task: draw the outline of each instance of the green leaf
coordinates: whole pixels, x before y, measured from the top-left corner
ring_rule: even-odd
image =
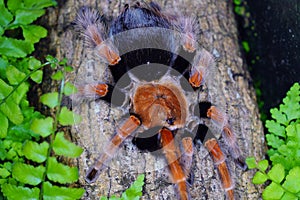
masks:
[[[14,100],[16,104],[20,104],[21,100],[25,97],[26,97],[26,95],[29,90],[29,83],[23,82],[22,84],[18,86],[18,87],[14,92],[12,95],[12,97]],[[8,100],[10,100],[9,98]]]
[[[280,124],[275,122],[274,120],[267,120],[266,123],[266,127],[267,127],[269,132],[274,134],[275,135],[283,137],[285,137],[285,127],[281,125]]]
[[[0,112],[0,139],[3,138],[5,138],[7,135],[8,125],[8,121],[7,117]]]
[[[8,177],[11,173],[5,168],[0,168],[0,177],[4,178]]]
[[[258,162],[258,169],[262,171],[266,171],[266,169],[267,169],[269,165],[267,160],[262,160]]]
[[[65,107],[64,106],[61,110],[61,114],[60,112],[59,117],[58,119],[60,124],[64,126],[71,125],[78,123],[81,121],[81,117],[78,115],[69,110]]]
[[[9,85],[4,81],[1,79],[0,80],[0,100],[4,99],[13,89],[13,87]]]
[[[8,200],[38,200],[40,191],[39,189],[35,187],[31,189],[27,187],[22,187],[20,186],[18,187],[14,185],[8,184],[3,184],[2,186],[2,190],[3,194],[7,197]]]
[[[284,194],[281,199],[282,200],[300,200],[297,198],[298,197],[293,194],[289,193],[284,193]]]
[[[17,58],[24,57],[32,52],[33,52],[34,48],[33,44],[23,40],[19,40],[11,38],[4,37],[0,37],[0,54],[10,57],[15,57]]]
[[[0,0],[0,14],[1,12],[0,19],[0,26],[6,27],[4,26],[8,25],[13,19],[13,16],[7,9],[4,4],[4,0]]]
[[[44,27],[36,25],[23,25],[25,26],[21,26],[23,31],[23,33],[25,40],[30,42],[31,43],[38,43],[41,38],[45,38],[47,35],[47,29],[44,28]]]
[[[272,147],[273,148],[277,149],[278,148],[285,143],[282,139],[279,139],[279,137],[272,134],[266,134],[266,137],[268,145]]]
[[[279,183],[284,179],[285,175],[285,171],[284,167],[280,164],[275,164],[277,165],[274,165],[270,171],[268,173],[269,178],[273,181],[277,183]]]
[[[287,190],[293,193],[296,193],[300,192],[300,167],[298,166],[293,168],[289,171],[289,173],[286,177],[286,179],[284,183],[283,182],[283,187]]]
[[[56,92],[52,92],[54,93],[48,93],[44,94],[40,97],[40,101],[45,105],[46,105],[51,108],[53,108],[58,105],[59,101],[58,103],[58,93]]]
[[[23,152],[26,158],[30,160],[34,161],[38,163],[40,163],[44,162],[47,158],[47,156],[49,145],[47,142],[44,142],[40,144],[37,143],[32,141],[27,141],[24,146],[23,148]]]
[[[51,78],[54,80],[61,80],[65,77],[64,76],[62,71],[58,71],[52,75]]]
[[[30,70],[34,70],[42,67],[40,66],[42,65],[40,61],[33,57],[29,57],[28,62],[28,67]]]
[[[64,133],[62,132],[58,132],[56,135],[56,136],[53,143],[53,149],[57,155],[67,156],[68,157],[75,158],[79,156],[80,156],[83,151],[84,150],[80,147],[69,141],[64,138]]]
[[[45,171],[45,167],[43,166],[34,167],[30,165],[18,162],[14,164],[12,170],[12,174],[15,179],[23,183],[33,185],[35,186],[42,182],[43,178],[43,175]]]
[[[24,0],[25,6],[29,8],[33,8],[40,9],[47,7],[53,6],[57,5],[56,1],[52,0],[41,0],[37,1],[29,0]]]
[[[50,183],[48,182],[44,182],[43,185],[44,192],[43,195],[43,199],[46,200],[51,200],[55,199],[62,200],[69,200],[80,199],[84,193],[86,191],[82,188],[70,188],[54,186]]]
[[[65,84],[64,90],[64,94],[68,96],[77,92],[77,88],[72,84],[68,82]]]
[[[63,184],[67,183],[71,183],[77,181],[78,179],[78,169],[75,167],[70,167],[63,164],[57,162],[56,158],[52,157],[51,156],[48,160],[48,167],[47,176],[49,179],[49,180]]]
[[[38,84],[42,82],[43,76],[43,71],[41,70],[37,70],[37,71],[30,76],[30,77],[34,82],[38,83]]]
[[[41,135],[42,137],[46,137],[50,135],[53,131],[53,119],[50,117],[45,118],[47,119],[34,119],[31,125],[30,129],[37,134]]]
[[[12,24],[13,25],[25,25],[30,24],[45,13],[45,10],[39,9],[18,9],[15,13],[15,19]]]
[[[256,161],[254,157],[250,157],[246,158],[246,163],[249,169],[253,169],[256,168]]]
[[[268,199],[277,200],[281,199],[282,195],[283,197],[284,192],[283,188],[279,185],[273,182],[268,186],[266,187],[262,194],[263,199],[267,200]]]
[[[253,183],[256,184],[262,184],[268,180],[268,176],[265,174],[259,171],[257,172],[256,172],[252,180]]]
[[[270,112],[272,116],[273,119],[276,119],[277,122],[284,125],[287,125],[288,121],[286,115],[284,114],[276,108],[274,108],[270,110]]]
[[[288,137],[292,137],[296,139],[296,141],[300,142],[300,122],[299,124],[295,124],[289,125],[286,129],[287,135]]]
[[[23,0],[7,0],[7,6],[9,10],[13,13],[15,13],[15,11],[19,9],[24,7],[24,5]]]
[[[11,65],[9,65],[6,70],[6,75],[8,80],[11,85],[16,85],[23,80],[26,76],[23,72],[20,71],[15,67]]]
[[[20,107],[13,101],[9,100],[5,102],[0,106],[0,109],[7,117],[11,122],[15,124],[19,124],[23,122],[23,116]]]
[[[135,200],[133,199],[139,200],[142,195],[142,191],[144,183],[144,174],[140,174],[137,179],[122,195],[121,199],[124,200]]]

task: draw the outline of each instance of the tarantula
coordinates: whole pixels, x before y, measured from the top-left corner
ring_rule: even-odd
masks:
[[[141,6],[139,2],[131,6],[126,4],[119,16],[110,23],[108,29],[105,18],[96,11],[87,7],[81,8],[74,22],[76,28],[83,36],[88,46],[92,48],[97,56],[108,65],[113,77],[115,84],[101,83],[89,84],[77,87],[80,95],[87,96],[95,96],[123,109],[126,118],[116,130],[116,133],[105,146],[104,150],[95,163],[87,172],[86,179],[88,183],[96,181],[100,173],[112,158],[126,138],[133,136],[132,142],[141,150],[155,151],[160,150],[165,157],[169,170],[171,179],[176,187],[179,199],[184,200],[190,198],[187,182],[191,169],[195,143],[200,140],[208,150],[217,168],[228,199],[234,199],[234,185],[225,161],[225,157],[216,139],[208,127],[202,123],[201,118],[208,118],[220,127],[224,138],[234,159],[244,167],[244,161],[236,142],[236,138],[225,114],[217,107],[209,102],[195,102],[191,100],[190,96],[201,88],[207,79],[215,63],[213,55],[199,46],[197,42],[197,38],[200,32],[198,23],[194,18],[175,14],[162,10],[158,4],[152,2]]]

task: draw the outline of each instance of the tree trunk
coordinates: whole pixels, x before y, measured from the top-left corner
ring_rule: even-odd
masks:
[[[251,80],[239,48],[236,24],[232,10],[232,6],[229,1],[207,0],[198,1],[182,0],[176,5],[172,0],[159,0],[158,2],[163,8],[175,8],[191,15],[196,15],[199,19],[202,32],[199,43],[218,58],[216,74],[214,78],[219,86],[209,89],[213,101],[227,111],[231,123],[235,128],[238,140],[238,144],[241,148],[244,156],[254,156],[260,160],[264,154],[264,141],[262,125],[260,121],[254,91],[251,84]],[[72,107],[74,111],[82,115],[83,121],[72,129],[71,137],[77,144],[84,148],[84,152],[75,164],[79,166],[80,176],[79,184],[87,190],[83,199],[98,199],[102,196],[120,195],[136,178],[138,174],[145,173],[145,184],[143,192],[143,199],[175,199],[174,187],[164,177],[165,170],[163,158],[155,156],[149,153],[140,153],[130,140],[126,141],[107,169],[102,172],[96,183],[87,184],[84,179],[86,171],[93,163],[98,154],[102,149],[103,143],[114,134],[115,125],[120,117],[120,112],[101,101],[87,101]],[[86,0],[69,0],[48,12],[51,42],[50,49],[55,51],[58,58],[67,58],[70,64],[75,68],[75,72],[68,77],[71,82],[83,83],[91,80],[112,82],[111,77],[106,67],[85,48],[82,41],[69,25],[75,18],[77,9],[85,5],[95,8],[108,15],[117,16],[125,2]],[[190,189],[192,199],[224,199],[225,196],[218,173],[206,149],[202,146],[195,151],[193,168],[194,176],[194,182]],[[253,171],[243,171],[237,167],[231,156],[227,153],[227,162],[235,183],[236,199],[259,199],[261,188],[254,186],[251,182]],[[226,154],[226,146],[221,136],[220,142]]]

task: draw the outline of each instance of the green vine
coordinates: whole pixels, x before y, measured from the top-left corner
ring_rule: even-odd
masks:
[[[250,169],[258,169],[252,180],[254,184],[261,184],[270,182],[263,192],[262,195],[263,199],[271,199],[294,200],[300,199],[300,124],[300,87],[299,83],[295,83],[288,92],[286,97],[283,99],[283,103],[278,108],[274,108],[270,110],[273,120],[266,120],[266,126],[269,132],[266,136],[268,147],[269,145],[268,155],[271,161],[271,167],[266,159],[258,162],[256,162],[254,157],[247,158],[247,164]]]
[[[57,2],[50,0],[8,0],[6,1],[0,0],[0,120],[0,199],[80,199],[84,192],[82,188],[75,188],[73,183],[77,181],[79,176],[77,168],[66,165],[57,160],[58,155],[73,158],[79,157],[83,150],[79,147],[64,138],[64,132],[59,132],[59,127],[71,125],[80,122],[80,117],[69,110],[65,107],[61,107],[62,96],[71,94],[77,91],[72,84],[65,81],[65,74],[72,71],[72,67],[67,65],[67,60],[58,61],[57,59],[50,56],[46,57],[47,62],[43,64],[38,60],[30,55],[34,50],[34,44],[40,41],[40,39],[47,36],[47,30],[41,26],[32,24],[34,21],[45,13],[45,8],[51,6],[55,6]],[[53,80],[60,82],[60,88],[55,92],[44,94],[40,97],[40,102],[52,109],[55,114],[55,117],[47,117],[36,111],[29,104],[27,96],[30,86],[30,82],[41,83],[43,76],[43,66],[50,65],[53,69],[57,71],[52,77]]]

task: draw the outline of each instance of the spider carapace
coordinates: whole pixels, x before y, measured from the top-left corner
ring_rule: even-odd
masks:
[[[108,65],[114,79],[114,84],[102,83],[89,84],[78,86],[79,95],[88,96],[95,96],[123,109],[126,110],[125,119],[116,129],[116,133],[106,145],[96,162],[87,172],[86,181],[90,183],[95,181],[101,172],[107,165],[126,138],[132,134],[133,142],[139,149],[153,151],[160,149],[167,162],[172,182],[175,186],[179,200],[191,199],[187,183],[192,166],[192,160],[196,141],[200,140],[208,150],[217,168],[227,199],[234,199],[234,185],[225,161],[225,158],[216,139],[210,130],[203,122],[202,118],[210,119],[219,127],[233,157],[243,166],[243,159],[234,134],[228,122],[226,115],[217,107],[209,102],[199,102],[192,97],[206,81],[210,74],[210,70],[215,66],[213,56],[196,42],[200,32],[198,23],[194,18],[162,10],[156,3],[151,2],[150,4],[143,4],[137,3],[131,6],[126,4],[118,17],[110,22],[106,22],[105,17],[93,9],[86,7],[81,8],[74,22],[76,29],[84,36],[87,46]],[[154,132],[147,137],[149,130]]]

